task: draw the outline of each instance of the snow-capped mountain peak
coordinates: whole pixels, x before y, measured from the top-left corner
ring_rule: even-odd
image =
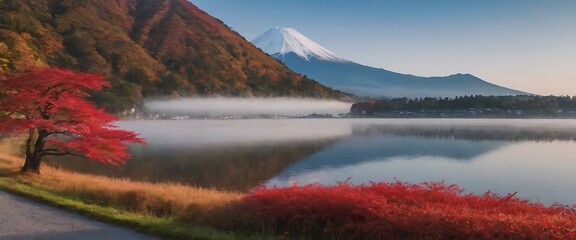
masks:
[[[303,35],[293,28],[281,28],[277,27],[269,30],[253,40],[252,43],[270,55],[281,56],[288,53],[293,53],[308,61],[312,58],[316,58],[320,60],[335,62],[351,62],[350,60],[340,57]]]

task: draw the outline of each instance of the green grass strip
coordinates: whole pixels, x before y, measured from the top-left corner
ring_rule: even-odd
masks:
[[[234,232],[218,230],[212,227],[188,223],[165,217],[159,217],[140,214],[125,211],[110,207],[83,202],[82,200],[70,198],[33,186],[19,182],[17,180],[7,177],[0,177],[0,189],[15,194],[27,197],[59,207],[64,209],[83,214],[92,218],[119,225],[128,227],[141,232],[168,238],[173,239],[204,239],[208,240],[215,239],[266,239],[262,237],[242,235]]]

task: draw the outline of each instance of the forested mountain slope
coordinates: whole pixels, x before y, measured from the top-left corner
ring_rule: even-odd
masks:
[[[4,74],[17,73],[33,66],[51,66],[105,74],[113,83],[113,87],[95,97],[98,103],[114,112],[129,108],[146,97],[169,96],[178,97],[214,95],[227,96],[290,96],[324,98],[338,98],[342,95],[290,70],[275,59],[262,52],[224,24],[185,0],[0,0],[0,71]]]

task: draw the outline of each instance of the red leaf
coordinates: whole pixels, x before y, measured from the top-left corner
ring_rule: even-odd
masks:
[[[67,70],[50,68],[33,70],[0,82],[1,93],[0,100],[0,116],[0,133],[28,133],[31,129],[36,134],[44,132],[46,136],[41,139],[50,149],[54,148],[58,151],[43,152],[48,155],[68,153],[79,155],[105,163],[116,165],[131,157],[126,153],[126,143],[144,143],[143,139],[139,138],[137,133],[118,129],[113,123],[117,118],[101,109],[97,109],[93,104],[86,99],[89,95],[87,91],[98,91],[110,84],[99,75],[82,73]],[[44,149],[38,149],[41,153]]]

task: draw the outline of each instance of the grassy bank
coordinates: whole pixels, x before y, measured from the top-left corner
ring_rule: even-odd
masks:
[[[262,239],[257,236],[250,236],[229,231],[222,231],[208,225],[226,218],[227,213],[220,210],[225,206],[242,198],[242,193],[231,192],[200,188],[172,183],[148,183],[76,173],[42,165],[42,175],[19,175],[18,171],[24,161],[15,155],[17,145],[10,141],[5,140],[0,143],[0,189],[35,199],[99,219],[130,227],[140,231],[160,236],[181,239]]]
[[[162,237],[166,237],[178,239],[261,239],[252,235],[252,237],[232,232],[218,230],[212,227],[189,223],[170,217],[162,217],[147,215],[105,206],[97,204],[92,204],[85,200],[65,196],[20,182],[15,179],[7,177],[0,177],[0,189],[9,192],[41,201],[62,208],[83,214],[99,220],[129,227],[141,232]]]
[[[457,186],[447,186],[441,183],[412,184],[399,182],[393,183],[373,183],[365,185],[354,185],[343,183],[336,186],[311,185],[298,187],[276,188],[257,188],[248,193],[241,193],[199,188],[182,184],[138,182],[71,172],[43,165],[42,175],[18,175],[18,170],[23,160],[8,152],[15,149],[14,144],[0,149],[0,188],[98,218],[128,226],[144,232],[177,239],[269,239],[273,238],[298,239],[576,239],[576,206],[547,206],[522,200],[512,196],[500,196],[489,193],[482,195],[463,195]],[[240,233],[257,234],[248,236]]]

